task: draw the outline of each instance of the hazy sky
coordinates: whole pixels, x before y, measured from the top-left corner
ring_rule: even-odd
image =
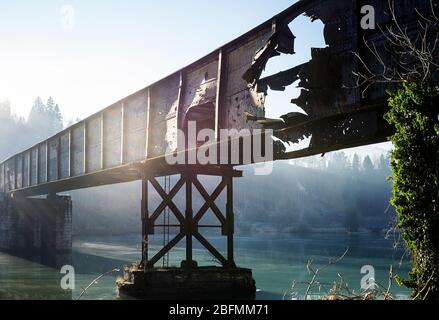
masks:
[[[9,98],[16,114],[27,117],[35,97],[39,95],[46,99],[50,95],[59,103],[66,118],[85,117],[99,110],[196,60],[269,18],[292,4],[292,0],[238,0],[207,1],[203,0],[119,1],[90,0],[66,1],[47,0],[43,1],[10,1],[0,0],[0,99]]]
[[[48,0],[43,1],[19,0],[12,1],[0,0],[0,100],[7,98],[11,101],[14,112],[20,116],[27,117],[34,100],[39,95],[45,100],[51,95],[59,105],[66,121],[77,118],[84,118],[192,62],[268,19],[297,1],[291,0],[224,0],[220,1],[188,0],[135,1],[77,0],[68,1]],[[319,22],[312,23],[305,16],[292,23],[291,27],[296,38],[297,55],[273,59],[267,67],[267,74],[308,61],[310,57],[310,48],[324,46],[323,25]],[[277,117],[293,110],[293,106],[288,102],[299,93],[292,85],[286,93],[270,92],[267,101],[267,117]]]

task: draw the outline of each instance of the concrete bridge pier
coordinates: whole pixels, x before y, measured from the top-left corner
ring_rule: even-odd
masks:
[[[234,241],[233,182],[233,178],[242,177],[242,172],[229,168],[217,168],[184,168],[179,171],[180,178],[174,187],[163,188],[154,176],[148,175],[146,170],[142,170],[142,231],[143,235],[142,248],[142,261],[140,266],[125,270],[124,278],[118,281],[119,292],[121,297],[126,296],[136,298],[156,300],[168,299],[189,300],[222,299],[238,299],[251,300],[255,299],[256,287],[251,270],[236,267],[234,256]],[[154,234],[157,227],[171,228],[177,231],[157,254],[151,255],[149,251],[149,236]],[[180,242],[185,244],[186,256],[180,267],[172,266],[156,267],[157,263],[165,259],[171,250]],[[221,266],[211,266],[199,267],[193,256],[193,239],[198,241],[215,259]],[[222,251],[214,246],[207,238],[203,236],[201,231],[210,228],[219,229],[227,241],[227,248]],[[219,176],[222,180],[210,195],[199,179],[199,176]],[[162,201],[156,210],[150,212],[149,201],[149,188],[150,184],[161,197]],[[167,207],[179,223],[173,225],[169,222],[162,225],[157,224],[158,219],[165,213]],[[204,216],[208,213],[210,208],[220,223],[216,225],[206,225],[201,222]],[[204,203],[198,211],[193,211],[193,193],[196,189],[202,197]],[[180,190],[185,190],[185,208],[179,208],[173,201]],[[227,200],[225,212],[222,212],[216,202],[223,191]]]
[[[52,265],[65,264],[65,257],[71,252],[72,244],[72,202],[70,196],[64,196],[50,195],[45,198],[26,198],[18,196],[12,197],[3,193],[0,197],[0,251],[6,252],[21,257],[36,257],[40,256],[44,261],[40,261],[45,264]],[[64,258],[58,260],[59,255]]]

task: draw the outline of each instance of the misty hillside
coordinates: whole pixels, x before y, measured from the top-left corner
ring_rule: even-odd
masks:
[[[346,172],[334,172],[318,169],[292,166],[285,162],[276,164],[273,174],[267,177],[246,175],[247,177],[237,181],[235,193],[236,197],[235,208],[237,228],[254,231],[261,230],[284,231],[334,231],[339,230],[358,231],[362,229],[374,230],[387,228],[393,216],[393,211],[388,212],[391,189],[384,172],[374,171],[372,175],[361,174],[353,175]]]
[[[265,176],[255,176],[252,167],[244,168],[244,177],[235,179],[235,201],[236,227],[238,231],[317,232],[333,232],[369,230],[374,231],[386,229],[392,220],[393,212],[389,207],[389,199],[391,192],[390,184],[386,180],[386,173],[376,170],[369,174],[361,173],[353,175],[351,171],[343,172],[329,172],[325,170],[290,165],[286,162],[275,163],[273,175]],[[136,182],[117,186],[110,186],[72,192],[74,207],[74,231],[76,235],[93,234],[119,234],[140,232],[140,183]],[[207,190],[211,193],[218,182],[216,178],[209,178],[202,181],[208,185]],[[175,203],[184,211],[184,190],[177,195]],[[201,197],[195,191],[194,210],[199,209],[203,203]],[[219,208],[224,209],[225,199],[223,194],[217,201]],[[152,191],[153,199],[150,212],[158,206],[157,198]],[[209,224],[216,222],[210,211],[210,218],[202,221]]]

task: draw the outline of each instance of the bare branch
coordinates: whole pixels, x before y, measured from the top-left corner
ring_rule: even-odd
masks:
[[[308,271],[313,274],[313,276],[310,283],[309,284],[304,296],[304,299],[307,300],[312,287],[316,284],[316,279],[320,272],[329,267],[332,265],[336,264],[345,258],[349,251],[349,248],[347,248],[343,255],[338,258],[334,260],[330,259],[328,264],[322,267],[315,270],[312,267],[312,260],[309,261],[307,267]]]
[[[409,25],[402,25],[398,20],[395,8],[395,2],[392,0],[388,0],[388,4],[391,21],[391,25],[383,26],[377,25],[387,46],[378,48],[376,43],[372,41],[364,41],[366,49],[372,56],[376,63],[375,67],[368,66],[365,59],[357,53],[354,54],[360,63],[362,71],[353,72],[357,79],[357,85],[362,88],[362,93],[363,97],[372,85],[382,83],[401,83],[410,81],[420,83],[424,83],[430,81],[433,74],[439,72],[438,54],[439,40],[439,20],[434,10],[433,0],[430,0],[431,8],[431,16],[426,16],[417,9],[415,10],[420,19],[417,22],[419,30],[416,34],[409,30]],[[390,60],[383,57],[383,50],[390,55]]]
[[[92,281],[86,288],[82,288],[82,292],[81,293],[77,299],[78,300],[80,300],[84,295],[87,291],[89,289],[94,285],[96,285],[100,279],[104,277],[112,274],[118,272],[120,272],[120,269],[114,269],[101,275]]]

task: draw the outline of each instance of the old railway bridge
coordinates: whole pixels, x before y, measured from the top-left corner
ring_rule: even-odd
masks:
[[[227,293],[227,297],[253,297],[256,291],[250,270],[236,268],[234,261],[233,238],[234,230],[233,179],[243,175],[235,167],[242,162],[225,165],[168,165],[165,156],[176,152],[180,135],[186,131],[190,121],[195,121],[198,128],[216,130],[216,144],[241,138],[220,136],[220,129],[250,130],[271,129],[278,141],[296,143],[305,137],[311,137],[311,145],[299,151],[287,152],[278,142],[274,144],[274,160],[289,159],[314,155],[336,150],[385,141],[392,131],[383,120],[385,109],[385,85],[374,85],[364,94],[352,72],[363,68],[354,52],[373,68],[379,68],[364,41],[374,41],[378,50],[385,54],[385,39],[379,30],[364,30],[360,27],[362,0],[301,0],[266,22],[188,66],[114,104],[48,139],[0,163],[0,249],[6,251],[34,250],[61,251],[71,249],[71,198],[57,193],[78,189],[138,180],[142,180],[142,262],[139,269],[127,272],[124,283],[119,284],[121,293],[148,298],[167,297],[171,292],[180,296],[203,297]],[[282,55],[294,55],[296,51],[294,31],[289,28],[290,23],[302,14],[324,23],[325,48],[312,49],[310,61],[265,78],[261,74],[271,57]],[[304,113],[290,113],[279,119],[265,119],[265,99],[270,89],[283,91],[295,82],[301,89],[301,95],[291,102],[304,109]],[[158,218],[169,208],[178,222],[178,234],[153,257],[148,253],[148,237],[156,231]],[[223,254],[202,235],[200,221],[209,209],[216,215],[223,235],[227,238],[227,254]],[[164,270],[154,267],[174,246],[186,239],[186,258],[179,268]],[[220,268],[198,268],[192,256],[192,242],[195,237],[224,267]],[[398,16],[416,30],[416,23],[412,20],[414,6],[422,12],[428,11],[428,1],[398,1]],[[389,16],[381,13],[386,11],[387,1],[367,0],[376,10],[376,22],[383,25],[391,23]],[[204,174],[223,178],[213,194],[209,194],[198,178]],[[155,209],[150,207],[147,194],[152,186],[161,197],[163,202]],[[193,211],[192,195],[195,187],[206,202],[198,213]],[[161,185],[156,178],[173,175],[181,176],[173,188]],[[185,190],[186,205],[179,209],[172,200],[181,188]],[[226,192],[227,209],[223,213],[215,203],[222,192]]]

